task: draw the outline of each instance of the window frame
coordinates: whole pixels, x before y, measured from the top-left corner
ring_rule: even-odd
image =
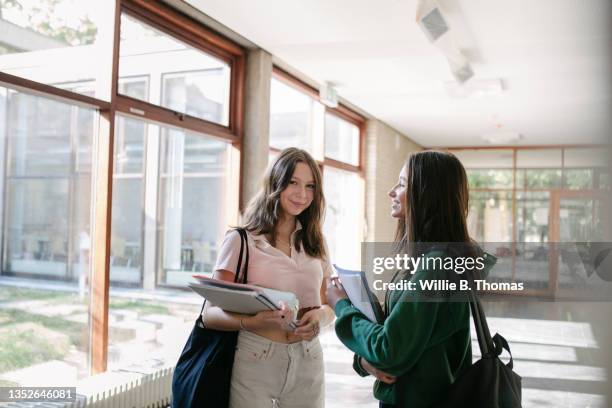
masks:
[[[106,101],[47,84],[0,72],[0,85],[11,89],[94,109],[98,115],[98,123],[92,146],[92,172],[95,176],[92,180],[92,210],[91,229],[92,233],[91,276],[91,305],[89,313],[91,322],[90,373],[94,374],[106,371],[108,358],[109,290],[110,278],[110,248],[112,217],[112,188],[114,172],[114,156],[115,120],[117,114],[212,136],[227,141],[240,151],[243,134],[244,93],[246,69],[246,49],[235,42],[207,27],[202,23],[175,8],[161,2],[152,2],[145,0],[114,0],[109,7],[114,7],[112,52],[110,100]],[[197,49],[228,62],[231,70],[228,126],[224,126],[119,94],[119,68],[120,26],[122,12]]]
[[[610,145],[600,144],[589,145],[585,144],[575,144],[573,145],[545,145],[523,146],[466,146],[441,148],[427,147],[423,150],[436,149],[451,152],[470,150],[475,151],[505,150],[512,151],[512,187],[489,187],[469,188],[469,192],[505,192],[511,194],[512,206],[512,240],[511,244],[512,250],[512,279],[514,280],[516,276],[518,225],[518,193],[539,192],[549,192],[549,200],[552,200],[553,195],[572,195],[586,194],[596,196],[602,196],[599,184],[599,175],[602,170],[594,169],[591,188],[585,189],[570,189],[565,186],[566,170],[572,170],[576,167],[565,167],[565,150],[585,148],[610,148]],[[517,187],[518,171],[531,169],[526,167],[517,167],[517,161],[518,151],[552,150],[557,149],[561,150],[561,164],[559,168],[561,175],[559,187],[528,187],[524,184]],[[554,296],[556,289],[556,281],[551,280],[547,289],[530,289],[518,292],[503,292],[501,293],[525,296]],[[556,233],[558,226],[553,224],[550,229],[549,236]],[[551,210],[558,211],[558,207]]]
[[[358,127],[359,131],[359,154],[358,159],[359,163],[357,166],[330,158],[324,155],[323,161],[317,160],[319,165],[333,167],[348,171],[359,173],[362,178],[365,178],[365,131],[366,119],[362,116],[341,103],[336,107],[332,108],[324,104],[325,110],[325,114],[331,114]],[[303,93],[312,98],[317,102],[321,102],[319,91],[314,87],[302,81],[274,64],[272,71],[272,78],[280,81],[298,91]],[[281,151],[281,149],[270,147],[270,151],[277,153]],[[325,131],[323,137],[323,144],[325,144]]]
[[[227,63],[230,67],[230,82],[228,127],[154,104],[121,94],[116,90],[113,94],[117,104],[117,111],[173,126],[187,129],[195,132],[209,134],[223,138],[235,143],[241,140],[243,128],[243,113],[246,52],[243,48],[209,29],[187,16],[165,4],[153,3],[142,0],[120,0],[119,13],[119,26],[122,13],[127,15],[202,52],[206,53]],[[119,44],[114,50],[118,58],[119,50]]]
[[[322,177],[323,184],[325,184],[325,174],[327,168],[355,174],[356,173],[365,187],[365,140],[366,118],[343,104],[339,103],[337,107],[332,108],[324,104],[323,123],[323,134],[321,139],[323,144],[323,160],[315,159],[320,169]],[[331,158],[325,155],[325,114],[333,115],[356,126],[359,131],[358,166]],[[272,71],[272,78],[277,80],[299,92],[303,93],[317,102],[322,103],[318,90],[314,87],[302,81],[274,64]],[[363,196],[361,197],[364,210],[366,207],[366,193],[368,188],[363,188]],[[280,153],[281,149],[276,148],[269,146],[269,152],[275,154]],[[362,238],[365,238],[364,230]]]

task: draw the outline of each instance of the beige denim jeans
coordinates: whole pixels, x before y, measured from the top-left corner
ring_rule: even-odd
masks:
[[[324,369],[322,349],[318,337],[308,342],[304,341],[290,344],[274,342],[250,332],[242,330],[239,334],[232,373],[230,400],[230,408],[324,408]]]

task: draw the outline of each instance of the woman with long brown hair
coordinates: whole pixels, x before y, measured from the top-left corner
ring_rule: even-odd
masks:
[[[341,341],[355,353],[354,368],[361,376],[374,375],[377,379],[374,388],[374,395],[380,402],[381,407],[403,407],[419,408],[432,407],[444,400],[448,388],[461,373],[471,365],[470,310],[468,301],[449,301],[448,293],[424,293],[417,284],[411,289],[387,291],[385,303],[386,318],[383,324],[371,323],[348,299],[340,282],[331,279],[327,286],[328,302],[337,315],[336,332]],[[453,154],[435,151],[423,151],[411,155],[400,172],[398,182],[389,192],[391,203],[391,216],[397,219],[396,243],[397,251],[422,260],[463,256],[476,256],[482,253],[469,237],[466,218],[468,211],[468,187],[466,173],[458,159]],[[456,272],[441,270],[435,262],[422,262],[416,270],[398,270],[391,282],[456,279]],[[483,274],[491,267],[496,259],[484,256]]]
[[[331,269],[322,232],[322,225],[325,203],[319,166],[306,151],[290,148],[281,151],[266,173],[261,189],[249,204],[245,212],[243,227],[247,231],[249,252],[248,283],[295,293],[301,308],[298,313],[297,330],[288,325],[294,318],[292,311],[283,306],[280,311],[259,312],[255,317],[227,312],[213,305],[207,305],[203,313],[203,321],[206,326],[217,330],[240,331],[232,372],[230,399],[230,408],[273,407],[324,407],[324,372],[321,346],[317,338],[320,328],[333,320],[333,312],[325,302],[324,278],[330,277]],[[239,255],[241,239],[237,231],[231,230],[226,233],[215,267],[215,278],[232,281]]]

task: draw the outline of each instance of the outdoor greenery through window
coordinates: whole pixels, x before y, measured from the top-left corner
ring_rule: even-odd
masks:
[[[26,385],[73,385],[93,372],[156,361],[176,361],[201,299],[184,288],[193,273],[211,273],[218,246],[228,225],[235,224],[238,211],[238,162],[233,143],[239,140],[240,118],[230,103],[240,104],[244,53],[238,45],[197,24],[187,30],[182,24],[190,19],[160,3],[152,11],[133,1],[51,0],[0,0],[0,70],[7,85],[0,86],[0,219],[0,385]],[[108,187],[102,175],[112,171],[112,198],[98,199]],[[99,307],[108,283],[110,302],[108,311]],[[103,251],[105,239],[109,238],[109,260],[95,255]],[[112,94],[112,72],[118,73],[116,94]],[[113,49],[115,32],[119,33],[119,48]],[[171,28],[172,36],[155,27]],[[108,236],[100,236],[110,221]],[[113,151],[103,148],[113,141]],[[121,26],[113,27],[117,16]]]
[[[513,258],[512,278],[529,283],[530,287],[544,291],[550,290],[549,262],[546,242],[579,241],[579,237],[603,237],[602,223],[596,210],[603,207],[603,190],[609,190],[609,168],[605,162],[610,153],[608,148],[568,148],[547,148],[469,149],[451,150],[462,162],[466,169],[470,191],[470,208],[468,223],[471,236],[479,242],[499,242],[497,256]],[[569,274],[562,270],[557,272],[560,285],[568,285]],[[541,267],[533,268],[539,262]]]
[[[1,226],[3,242],[0,277],[5,284],[0,286],[0,385],[31,384],[41,378],[49,378],[49,385],[68,385],[89,374],[89,323],[92,172],[92,144],[96,136],[98,116],[96,110],[0,87],[0,164],[0,191],[4,191]]]
[[[110,100],[111,63],[99,64],[95,62],[101,60],[112,61],[112,37],[115,5],[113,1],[51,0],[5,0],[0,3],[0,71],[46,84],[52,85],[105,100]]]

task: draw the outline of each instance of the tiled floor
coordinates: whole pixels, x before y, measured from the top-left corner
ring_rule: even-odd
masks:
[[[588,303],[564,303],[519,299],[509,301],[492,301],[484,303],[492,333],[499,332],[508,340],[513,354],[516,372],[523,377],[523,407],[562,408],[597,408],[607,406],[603,395],[609,391],[607,379],[606,360],[610,365],[612,349],[610,318],[612,314],[612,302]],[[108,354],[121,356],[120,363],[126,363],[126,356],[139,359],[140,353],[146,353],[147,357],[165,356],[168,361],[175,361],[193,321],[193,317],[199,308],[199,298],[189,298],[187,293],[181,295],[165,295],[160,292],[149,296],[159,302],[171,304],[179,311],[185,309],[183,313],[175,313],[173,318],[149,313],[143,316],[128,310],[112,310],[111,329],[125,320],[132,329],[137,324],[148,324],[156,327],[155,335],[147,341],[137,338],[130,341],[118,341],[112,344]],[[330,326],[320,337],[324,347],[326,370],[326,408],[345,408],[378,407],[377,403],[372,396],[372,377],[361,378],[352,371],[352,353],[341,344]],[[60,316],[68,315],[78,317],[81,311],[70,304],[58,305],[50,301],[42,307],[35,307],[36,299],[29,299],[26,303],[21,302],[0,304],[0,309],[31,310],[41,310],[43,315]],[[41,378],[41,365],[16,371],[13,376]],[[54,361],[43,364],[57,376],[58,370]],[[136,295],[143,296],[142,291],[125,292],[122,296],[130,298]],[[478,359],[478,345],[473,331],[473,349]],[[72,370],[73,361],[62,361],[63,365]],[[172,350],[172,358],[167,358],[166,349]],[[114,363],[110,362],[108,367],[114,367]]]
[[[523,407],[578,408],[593,408],[606,407],[605,395],[607,387],[606,351],[610,352],[610,341],[605,330],[612,309],[609,303],[578,303],[526,302],[517,300],[510,302],[484,302],[492,334],[499,331],[509,342],[513,355],[516,372],[523,377]],[[361,378],[352,371],[352,353],[339,342],[332,330],[324,333],[321,338],[325,350],[326,366],[326,408],[355,407],[378,407],[372,396],[372,377]],[[472,331],[474,358],[480,358],[474,330]]]

